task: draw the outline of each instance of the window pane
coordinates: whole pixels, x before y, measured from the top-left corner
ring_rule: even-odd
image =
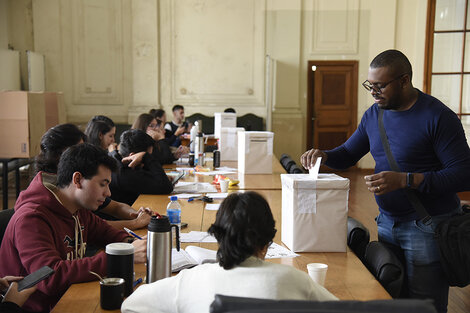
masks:
[[[462,105],[462,113],[470,113],[470,75],[464,75],[463,86]]]
[[[437,98],[450,108],[457,114],[459,109],[460,93],[460,79],[461,75],[432,75],[431,95]]]
[[[463,39],[463,33],[438,33],[434,35],[433,61],[432,70],[433,73],[438,72],[461,72],[462,53]]]
[[[461,121],[466,135],[467,141],[468,143],[470,139],[470,116],[462,116]]]
[[[464,67],[464,71],[466,72],[470,72],[470,33],[468,33],[466,34],[465,43],[465,50]],[[470,17],[469,15],[469,19],[470,21]]]
[[[435,30],[462,30],[464,26],[465,0],[437,0],[436,3],[435,28]]]

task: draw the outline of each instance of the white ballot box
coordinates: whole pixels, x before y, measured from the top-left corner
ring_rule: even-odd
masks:
[[[238,132],[238,172],[246,174],[272,174],[272,167],[273,141],[274,133],[270,132],[252,131],[247,131],[243,132]]]
[[[238,161],[238,140],[237,133],[240,131],[244,131],[244,127],[222,127],[219,139],[218,148],[220,152],[221,161]]]
[[[236,127],[236,122],[237,124],[236,117],[236,113],[214,113],[214,135],[216,138],[220,138],[221,132],[221,128],[224,127]]]
[[[308,174],[281,174],[282,190],[282,218],[281,241],[294,252],[346,252],[347,246],[347,217],[348,209],[349,179],[333,174],[319,174],[317,181]]]

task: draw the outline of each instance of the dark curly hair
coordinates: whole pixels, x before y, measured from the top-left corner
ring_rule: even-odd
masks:
[[[62,188],[69,186],[72,181],[73,175],[76,172],[80,172],[85,179],[89,180],[98,173],[98,169],[101,165],[113,172],[117,170],[117,162],[102,149],[92,144],[84,143],[68,147],[61,156],[58,166],[57,177],[57,187]]]
[[[87,137],[76,125],[70,124],[61,124],[49,129],[41,138],[40,147],[41,150],[39,154],[35,159],[35,171],[43,171],[51,173],[57,173],[57,167],[61,155],[65,149],[82,141],[87,142]]]
[[[249,257],[256,254],[273,241],[272,240],[276,232],[275,226],[275,222],[268,203],[260,194],[251,191],[243,193],[232,193],[222,202],[216,216],[216,220],[207,231],[211,234],[214,235],[218,242],[219,246],[217,253],[217,258],[220,265],[225,269],[230,269],[238,265],[244,261]]]

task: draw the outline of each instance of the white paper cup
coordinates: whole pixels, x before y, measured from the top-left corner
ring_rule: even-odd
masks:
[[[307,266],[308,273],[312,280],[319,284],[319,285],[324,286],[328,266],[327,264],[319,263],[308,263]]]
[[[229,180],[222,180],[218,183],[220,184],[220,189],[222,193],[226,193],[228,190],[229,184]]]

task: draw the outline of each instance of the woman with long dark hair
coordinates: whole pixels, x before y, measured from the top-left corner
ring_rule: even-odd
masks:
[[[133,312],[209,312],[209,307],[216,293],[231,296],[273,299],[323,300],[336,300],[337,298],[321,286],[315,283],[306,273],[289,266],[264,261],[267,250],[273,239],[276,232],[274,219],[267,201],[260,194],[253,192],[232,193],[221,204],[214,223],[209,228],[208,232],[216,237],[219,247],[217,254],[218,264],[203,264],[191,269],[182,271],[176,276],[160,280],[151,284],[140,286],[123,304],[121,310],[126,313]],[[159,301],[154,301],[157,296]]]
[[[115,139],[116,129],[114,122],[109,118],[105,116],[101,115],[97,115],[92,118],[88,123],[85,132],[88,138],[88,142],[103,149],[111,152],[116,149]]]

